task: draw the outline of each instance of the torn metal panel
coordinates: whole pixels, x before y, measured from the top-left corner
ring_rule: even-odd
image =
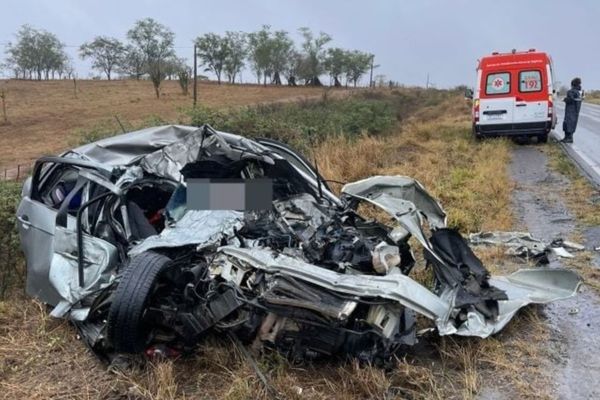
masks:
[[[272,273],[282,273],[320,286],[335,291],[354,295],[390,299],[398,302],[435,321],[440,335],[448,335],[475,336],[484,338],[502,330],[519,309],[529,304],[536,303],[542,304],[575,296],[582,279],[575,273],[564,269],[550,269],[522,270],[507,276],[493,277],[489,280],[495,287],[506,292],[509,300],[499,302],[499,314],[495,320],[489,320],[475,310],[468,312],[466,321],[457,326],[451,318],[453,310],[456,292],[449,288],[439,297],[408,277],[398,273],[382,276],[347,275],[328,270],[284,255],[274,253],[267,249],[243,249],[227,246],[219,248],[220,252],[251,266]],[[217,258],[216,263],[225,261]]]
[[[342,193],[352,197],[361,199],[377,205],[395,217],[400,217],[401,215],[410,214],[417,210],[425,217],[432,228],[441,228],[446,226],[446,213],[435,199],[429,195],[420,183],[416,180],[412,178],[404,176],[375,176],[370,178],[347,184],[342,189]]]
[[[445,320],[449,312],[450,304],[441,299],[426,288],[410,278],[400,273],[389,274],[384,276],[368,275],[352,275],[339,273],[281,254],[275,253],[268,249],[253,248],[248,249],[226,246],[219,248],[219,252],[230,257],[229,262],[238,260],[251,266],[272,273],[282,273],[331,290],[352,295],[370,297],[378,297],[397,301],[401,304],[414,310],[434,320]]]
[[[394,300],[435,321],[440,335],[448,335],[475,336],[485,338],[501,330],[510,320],[519,309],[529,304],[536,303],[542,304],[571,297],[576,294],[581,281],[577,274],[569,270],[557,269],[522,270],[505,277],[493,277],[489,280],[495,287],[506,292],[509,300],[499,302],[499,314],[495,320],[486,319],[480,312],[474,310],[467,313],[467,320],[456,326],[451,318],[456,294],[454,290],[447,288],[439,297],[408,277],[398,273],[381,276],[347,275],[338,273],[283,255],[274,253],[267,249],[244,249],[227,246],[218,250],[228,256],[228,262],[239,261],[270,273],[282,273],[331,290],[348,294]],[[217,258],[217,263],[225,261]]]
[[[49,281],[62,298],[50,315],[56,317],[62,317],[70,310],[72,306],[93,292],[103,287],[109,283],[115,266],[117,251],[113,245],[101,239],[84,234],[83,239],[84,271],[84,285],[80,287],[78,273],[78,259],[77,232],[58,226],[55,233],[54,251],[49,272]],[[84,319],[85,315],[79,313],[78,318]]]
[[[218,210],[188,210],[179,221],[172,226],[166,227],[160,234],[149,237],[134,247],[129,252],[130,257],[152,249],[161,248],[171,248],[189,245],[201,245],[205,247],[219,243],[223,237],[233,237],[234,231],[241,228],[243,220],[244,213],[238,211]]]
[[[480,265],[473,271],[472,265],[467,276],[460,277],[465,268],[462,261],[453,260],[452,251],[458,244],[466,248],[456,252],[463,257],[467,248],[462,239],[448,245],[445,251],[438,242],[432,244],[423,231],[421,215],[426,215],[430,225],[438,230],[433,234],[445,232],[445,214],[437,202],[430,197],[416,181],[405,177],[375,177],[360,181],[360,187],[350,183],[342,189],[343,194],[369,202],[381,208],[395,218],[405,230],[417,238],[425,248],[429,261],[433,263],[439,281],[443,285],[440,289],[440,297],[453,306],[462,306],[462,312],[467,314],[465,322],[456,327],[449,319],[436,322],[440,335],[454,334],[486,337],[502,329],[518,309],[534,301],[536,290],[540,290],[553,299],[563,298],[554,285],[549,285],[545,279],[546,275],[533,275],[538,281],[535,287],[535,279],[529,282],[532,286],[522,286],[520,291],[508,283],[500,287],[493,285],[493,278],[488,278],[487,272],[476,257],[471,256]],[[572,297],[576,292],[578,285],[566,285],[566,289]],[[560,270],[574,280],[580,281],[578,275],[570,271]],[[471,276],[475,276],[478,267],[481,272],[477,282],[470,282]],[[492,299],[496,309],[490,310],[486,298]],[[470,310],[465,307],[472,303],[477,309]],[[447,315],[459,311],[448,309]],[[410,188],[418,188],[417,195]],[[511,289],[503,294],[503,287]],[[399,189],[393,190],[395,185],[399,185]],[[454,267],[452,263],[460,263]]]
[[[75,153],[84,157],[85,159],[112,166],[129,165],[141,157],[183,139],[193,132],[198,131],[197,127],[173,125],[152,127],[104,139],[75,148],[69,153]]]
[[[249,151],[248,147],[233,147],[227,142],[226,137],[206,126],[205,126],[189,134],[181,140],[172,143],[159,150],[145,156],[141,159],[139,165],[147,172],[159,176],[177,181],[181,181],[183,177],[180,171],[186,166],[204,158],[213,158],[224,157],[230,160],[256,159],[272,164],[273,160],[266,153],[266,149],[259,145],[249,147],[257,152]],[[250,142],[240,142],[245,144]]]
[[[401,232],[411,233],[435,258],[437,256],[423,230],[423,217],[424,215],[432,228],[442,228],[446,226],[446,214],[437,201],[428,194],[419,182],[411,178],[403,176],[377,176],[345,185],[342,189],[342,199],[356,199],[368,202],[380,208],[385,211],[401,225],[402,231],[396,229],[393,233],[396,238],[401,237]]]
[[[493,325],[485,323],[478,314],[469,313],[468,320],[453,334],[464,336],[472,336],[476,332],[478,336],[484,338],[498,332],[503,329],[516,313],[520,309],[530,304],[545,304],[556,301],[570,298],[576,295],[582,282],[581,278],[574,272],[566,269],[550,268],[538,268],[534,269],[523,269],[506,276],[491,276],[490,284],[506,293],[509,299],[505,301],[499,301],[499,314],[497,320]]]

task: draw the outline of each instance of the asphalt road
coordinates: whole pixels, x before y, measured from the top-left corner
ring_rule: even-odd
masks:
[[[584,101],[579,116],[577,128],[574,137],[574,143],[563,145],[569,155],[599,187],[600,185],[600,105],[591,104]],[[564,116],[564,104],[561,98],[556,104],[558,120],[554,134],[554,138],[562,139],[563,135],[562,128],[562,124]]]

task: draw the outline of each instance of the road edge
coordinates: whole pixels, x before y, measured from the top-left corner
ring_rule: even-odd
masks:
[[[600,168],[595,167],[590,159],[586,155],[582,153],[576,145],[572,144],[561,143],[560,140],[562,139],[556,131],[552,131],[551,135],[556,141],[556,142],[573,162],[582,173],[596,189],[600,189]]]

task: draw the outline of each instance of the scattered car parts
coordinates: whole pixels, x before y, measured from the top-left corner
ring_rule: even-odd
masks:
[[[542,264],[548,264],[547,254],[553,254],[563,258],[573,258],[572,251],[581,251],[586,248],[582,245],[559,238],[555,239],[550,243],[546,243],[539,239],[533,237],[530,233],[524,232],[507,232],[496,231],[492,232],[484,232],[474,233],[469,235],[469,240],[472,245],[494,245],[506,247],[506,254],[512,256],[535,260]]]

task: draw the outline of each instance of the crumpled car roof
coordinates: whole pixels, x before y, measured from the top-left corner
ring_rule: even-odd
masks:
[[[151,153],[183,139],[192,132],[196,131],[201,128],[179,125],[166,125],[164,126],[152,127],[107,138],[75,148],[70,152],[79,154],[83,156],[88,160],[112,166],[124,165],[128,165],[136,161],[138,158]]]

